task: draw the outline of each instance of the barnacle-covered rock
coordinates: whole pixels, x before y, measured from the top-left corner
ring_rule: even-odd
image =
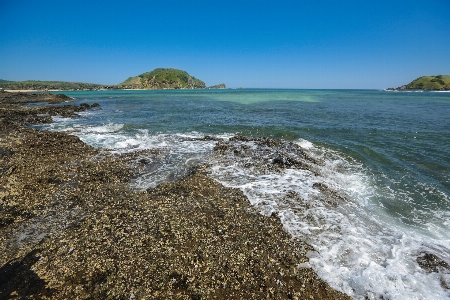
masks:
[[[307,261],[305,254],[310,247],[298,240],[293,240],[283,229],[277,216],[265,217],[255,210],[241,191],[225,187],[212,179],[200,168],[193,170],[184,178],[143,191],[132,190],[128,182],[142,170],[150,160],[158,157],[159,151],[139,151],[129,154],[118,155],[86,145],[77,138],[66,133],[39,131],[24,127],[31,121],[49,117],[56,112],[61,115],[71,115],[80,109],[91,109],[92,106],[28,107],[2,102],[0,106],[0,245],[0,298],[111,299],[347,299],[348,297],[332,289],[309,268],[298,268]],[[216,151],[237,151],[236,155],[245,155],[246,149],[236,149],[233,144],[218,140]],[[287,161],[270,161],[269,157],[266,164],[278,168],[305,166]],[[269,144],[275,148],[279,142],[271,139],[248,140],[262,147]],[[317,189],[334,199],[338,196],[325,186],[316,185]],[[304,156],[306,167],[313,160]]]

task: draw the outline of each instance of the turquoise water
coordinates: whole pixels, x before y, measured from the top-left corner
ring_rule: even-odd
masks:
[[[106,91],[65,93],[75,99],[75,104],[99,102],[101,109],[82,113],[78,120],[55,118],[55,123],[42,127],[51,130],[78,130],[74,134],[93,146],[110,148],[120,152],[147,149],[165,149],[166,155],[133,184],[138,188],[146,188],[182,174],[184,169],[206,161],[211,164],[210,175],[226,185],[242,189],[261,213],[279,212],[286,229],[294,236],[308,240],[316,250],[310,256],[310,265],[333,286],[356,298],[378,299],[381,295],[387,299],[438,299],[450,297],[449,290],[442,288],[442,282],[450,283],[450,276],[444,272],[427,274],[419,267],[415,259],[421,251],[431,252],[450,264],[450,93],[432,92],[393,92],[370,90],[184,90],[180,91]],[[319,176],[289,170],[281,174],[267,174],[263,177],[243,167],[240,162],[211,157],[215,141],[199,141],[192,138],[206,135],[227,139],[233,135],[264,136],[291,141],[301,146],[312,155],[325,161]],[[349,196],[349,202],[335,210],[319,205],[297,214],[294,202],[285,203],[286,190],[294,191],[308,201],[314,192],[312,181],[320,181]],[[253,160],[259,159],[259,154],[255,151]]]

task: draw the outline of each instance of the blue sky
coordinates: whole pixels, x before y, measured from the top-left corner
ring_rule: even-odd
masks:
[[[15,80],[55,80],[115,84],[133,76],[161,67],[181,69],[211,85],[224,82],[228,87],[287,88],[374,88],[397,87],[423,75],[450,74],[450,0],[406,1],[333,0],[221,1],[160,1],[90,1],[80,0],[50,1],[0,0],[0,79]]]

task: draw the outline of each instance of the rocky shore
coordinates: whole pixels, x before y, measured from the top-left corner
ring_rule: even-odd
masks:
[[[147,162],[143,157],[158,156],[157,152],[146,151],[119,155],[89,146],[68,133],[39,131],[28,127],[32,124],[52,122],[51,116],[77,117],[76,113],[88,109],[102,109],[97,105],[22,105],[34,102],[62,103],[71,99],[63,95],[10,93],[0,92],[0,299],[336,299],[349,299],[349,297],[332,289],[308,267],[306,253],[310,247],[299,240],[293,240],[283,229],[277,216],[265,217],[255,211],[241,191],[225,187],[208,177],[201,166],[192,170],[185,178],[144,191],[133,191],[128,183]]]

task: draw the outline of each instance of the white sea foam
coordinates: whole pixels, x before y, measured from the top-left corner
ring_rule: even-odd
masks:
[[[333,287],[357,299],[445,299],[450,297],[449,291],[442,288],[442,281],[450,286],[450,273],[426,273],[415,261],[419,253],[426,252],[435,254],[445,261],[450,262],[450,238],[444,228],[450,226],[450,214],[446,212],[436,212],[436,218],[442,220],[442,227],[432,222],[424,225],[432,235],[425,234],[423,230],[415,231],[384,213],[384,207],[372,199],[382,196],[396,198],[399,193],[386,187],[380,188],[367,170],[359,163],[330,150],[318,147],[306,140],[299,140],[298,144],[311,156],[324,163],[320,166],[312,166],[311,170],[287,168],[280,171],[262,170],[254,166],[256,160],[268,160],[276,154],[269,148],[260,148],[253,142],[240,142],[251,155],[212,155],[216,141],[202,140],[203,134],[196,132],[181,134],[156,134],[146,130],[124,133],[124,126],[120,124],[108,124],[93,126],[76,125],[71,119],[55,118],[55,123],[49,124],[47,129],[58,130],[71,130],[84,141],[95,146],[113,149],[116,153],[153,149],[159,150],[160,154],[151,158],[146,170],[133,183],[134,187],[143,189],[181,177],[192,167],[206,162],[210,164],[209,171],[212,177],[227,186],[241,189],[256,208],[265,215],[277,213],[285,229],[293,236],[308,242],[315,249],[308,254],[310,266]],[[321,201],[320,192],[314,185],[318,183],[326,185],[343,196],[343,201],[336,206]],[[229,139],[233,135],[225,134],[219,138]],[[440,193],[428,186],[428,192]],[[294,157],[296,153],[286,153]]]
[[[104,125],[98,126],[93,126],[85,127],[83,131],[84,134],[93,132],[94,133],[107,133],[116,132],[122,129],[124,125],[123,124],[119,124],[109,123]]]
[[[184,176],[189,169],[206,161],[211,164],[209,171],[212,176],[225,185],[241,189],[252,204],[264,215],[277,213],[287,231],[292,235],[308,242],[316,251],[309,253],[309,265],[332,286],[358,299],[444,299],[450,295],[441,287],[441,282],[450,283],[449,274],[434,273],[428,274],[418,264],[416,260],[418,254],[424,251],[438,254],[443,260],[450,261],[448,253],[449,245],[396,223],[391,217],[383,213],[383,207],[375,204],[373,199],[380,191],[362,165],[328,149],[320,148],[305,140],[297,142],[314,158],[323,161],[323,165],[311,170],[288,168],[278,172],[261,170],[251,165],[258,159],[268,160],[273,155],[268,148],[260,149],[253,142],[240,142],[254,155],[233,156],[211,156],[215,141],[201,140],[202,134],[195,132],[184,134],[153,134],[147,130],[140,130],[132,135],[122,134],[120,126],[105,125],[106,127],[84,129],[83,138],[94,144],[113,149],[118,153],[148,149],[157,149],[162,152],[156,158],[152,158],[147,170],[133,182],[134,187],[143,189]],[[321,201],[319,190],[314,187],[314,183],[321,183],[346,196],[344,201],[335,207]],[[441,228],[433,228],[434,224],[429,224],[429,229],[444,235]],[[442,213],[441,218],[449,220],[449,213]]]
[[[96,146],[111,149],[116,153],[124,153],[141,150],[158,150],[159,154],[154,157],[149,158],[151,161],[138,178],[134,179],[132,183],[133,187],[139,189],[144,189],[185,176],[190,169],[199,165],[202,163],[202,158],[209,154],[215,145],[214,141],[200,139],[204,136],[194,132],[187,134],[152,134],[147,130],[139,130],[133,134],[126,134],[115,131],[121,126],[105,126],[107,127],[85,130],[81,133],[76,133],[83,141]]]
[[[253,157],[239,157],[231,155],[219,158],[211,168],[211,175],[225,185],[241,189],[246,195],[251,203],[266,215],[276,212],[289,233],[309,243],[316,251],[309,253],[310,264],[317,272],[319,276],[338,289],[357,299],[421,299],[443,299],[450,296],[449,291],[442,288],[441,282],[450,283],[450,274],[436,273],[427,274],[418,264],[416,258],[420,252],[439,252],[439,257],[448,262],[450,261],[448,241],[436,240],[394,222],[391,217],[383,213],[383,208],[373,203],[372,198],[378,196],[373,180],[361,165],[332,151],[316,147],[307,141],[301,140],[298,144],[308,149],[308,153],[324,162],[317,173],[308,170],[286,169],[279,172],[263,172],[249,165],[249,161],[259,159],[267,154],[266,150],[255,153]],[[349,196],[335,208],[321,201],[314,183],[322,183],[341,193]],[[253,150],[255,145],[245,145]]]
[[[139,145],[138,149],[152,149],[159,150],[160,154],[153,161],[142,175],[133,182],[134,187],[140,189],[144,189],[155,186],[163,182],[167,182],[184,176],[188,173],[190,169],[203,164],[203,158],[211,152],[216,142],[207,140],[199,140],[195,133],[190,135],[164,135],[150,136],[144,143]]]

